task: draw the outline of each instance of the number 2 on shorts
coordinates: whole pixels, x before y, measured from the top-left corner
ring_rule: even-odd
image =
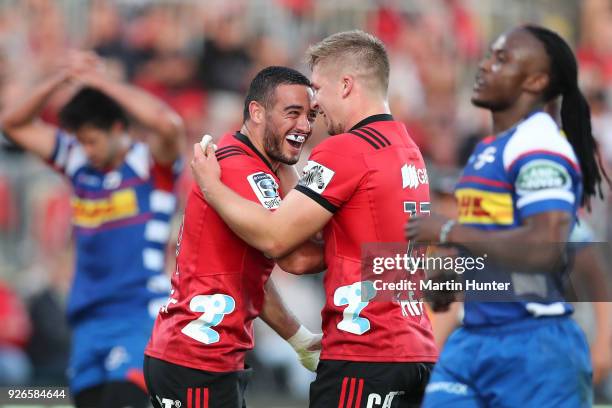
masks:
[[[346,286],[342,286],[336,289],[334,293],[334,304],[337,306],[347,306],[343,313],[343,319],[337,325],[337,329],[358,335],[361,335],[370,329],[370,322],[367,318],[359,317],[360,312],[368,305],[370,300],[374,298],[376,294],[376,290],[372,281],[360,281]]]
[[[192,321],[185,326],[180,332],[204,344],[212,344],[217,342],[221,339],[219,333],[212,328],[217,325],[223,320],[224,316],[233,312],[235,308],[235,300],[230,296],[223,294],[215,294],[211,295],[198,295],[193,297],[190,302],[190,310],[194,312],[201,312],[203,313],[199,318]]]

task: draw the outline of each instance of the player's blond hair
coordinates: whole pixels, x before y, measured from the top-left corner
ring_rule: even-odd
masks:
[[[378,88],[386,95],[388,87],[390,67],[388,56],[384,44],[375,36],[360,30],[353,30],[337,33],[329,36],[318,43],[310,46],[306,52],[306,62],[312,70],[318,64],[323,63],[327,65],[353,69],[355,73],[360,75]]]

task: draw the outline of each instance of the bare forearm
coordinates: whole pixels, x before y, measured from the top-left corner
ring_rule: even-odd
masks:
[[[593,306],[596,323],[597,331],[597,336],[602,339],[606,339],[609,344],[612,339],[612,326],[611,322],[612,310],[612,303],[608,302],[594,302]]]
[[[24,100],[14,105],[14,108],[9,108],[0,118],[0,122],[3,128],[8,130],[28,124],[34,121],[37,117],[39,113],[44,107],[51,95],[68,80],[68,75],[64,73],[59,73],[47,79],[32,90]]]
[[[116,101],[132,116],[141,124],[159,134],[174,137],[182,131],[182,122],[179,116],[164,103],[159,100],[145,91],[131,85],[108,79],[99,75],[95,80],[90,80],[89,85],[94,86]]]
[[[602,256],[601,250],[594,244],[589,244],[578,249],[575,256],[574,267],[574,274],[573,278],[580,282],[584,282],[588,291],[588,299],[595,301],[602,301],[612,299],[610,295],[609,278],[607,275],[607,262]]]
[[[295,316],[287,308],[271,279],[269,279],[264,288],[264,302],[262,310],[260,314],[261,319],[285,340],[291,338],[298,330],[300,325]]]
[[[326,269],[323,244],[309,240],[296,249],[296,250],[285,256],[276,260],[280,268],[289,273],[297,275],[319,273]]]
[[[541,230],[527,226],[501,231],[487,231],[461,225],[455,225],[448,235],[449,243],[456,244],[464,247],[477,257],[486,255],[488,259],[510,266],[523,267],[530,269],[549,268],[559,261],[565,246],[561,238],[553,238]]]

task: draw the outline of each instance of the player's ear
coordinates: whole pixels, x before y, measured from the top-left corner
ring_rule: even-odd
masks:
[[[543,93],[548,86],[550,81],[550,78],[548,74],[544,72],[540,72],[529,75],[526,79],[523,84],[523,89],[531,93],[538,94]]]
[[[342,83],[341,94],[342,98],[347,98],[350,93],[354,85],[354,77],[350,75],[344,75],[342,78]]]
[[[249,112],[251,121],[252,121],[257,124],[261,124],[264,122],[265,118],[265,109],[262,105],[255,101],[251,101],[249,104]]]

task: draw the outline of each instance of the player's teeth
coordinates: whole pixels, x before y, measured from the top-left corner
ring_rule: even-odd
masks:
[[[306,140],[305,136],[299,135],[289,134],[291,135],[287,135],[287,139],[295,142],[302,143]]]

